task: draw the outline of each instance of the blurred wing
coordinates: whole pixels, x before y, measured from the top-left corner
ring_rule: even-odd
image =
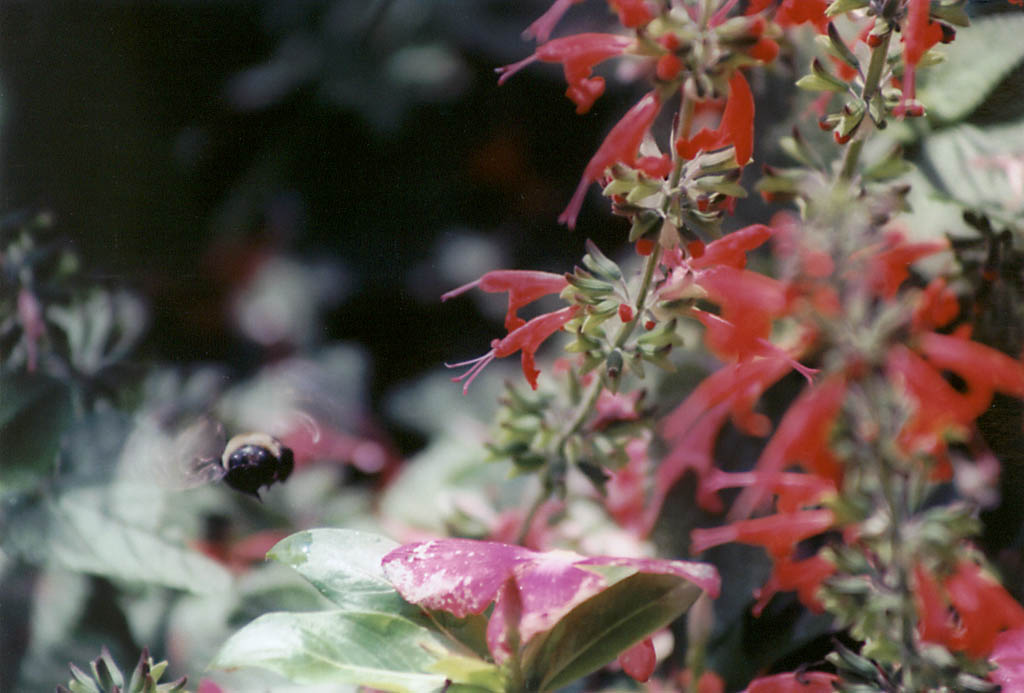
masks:
[[[294,436],[297,432],[317,444],[334,432],[352,433],[364,417],[366,359],[360,351],[338,347],[324,351],[315,358],[295,358],[280,362],[265,370],[246,385],[234,389],[221,401],[221,412],[241,430],[262,431],[282,439]]]
[[[202,417],[179,432],[169,432],[151,416],[140,416],[123,448],[120,466],[124,477],[133,481],[155,484],[166,489],[181,490],[192,488],[222,478],[224,474],[221,458],[225,443],[224,431],[219,423],[208,417]]]

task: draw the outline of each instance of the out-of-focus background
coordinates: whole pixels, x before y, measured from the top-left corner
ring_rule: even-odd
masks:
[[[87,274],[139,290],[153,310],[147,353],[164,359],[227,361],[243,371],[295,343],[341,339],[361,341],[374,355],[374,394],[433,364],[479,350],[495,335],[495,327],[474,319],[472,302],[441,307],[441,292],[499,265],[564,271],[583,240],[554,224],[586,160],[631,96],[610,83],[610,97],[601,100],[589,115],[579,118],[562,94],[561,71],[556,64],[523,73],[499,90],[494,67],[521,59],[534,45],[519,37],[546,3],[467,0],[95,1],[90,2],[0,1],[0,104],[2,104],[2,169],[0,169],[0,208],[52,211],[57,229],[73,241]],[[581,224],[599,242],[621,242],[622,230],[609,223]],[[239,291],[265,292],[237,316]],[[580,13],[575,23],[590,21],[596,29],[605,18],[601,12]],[[588,216],[605,214],[592,204]]]

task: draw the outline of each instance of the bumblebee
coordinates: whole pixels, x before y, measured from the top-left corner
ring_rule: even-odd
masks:
[[[202,417],[180,431],[169,432],[151,417],[139,417],[122,451],[121,466],[127,476],[141,482],[152,483],[171,490],[184,490],[220,480],[237,491],[259,498],[259,488],[286,481],[294,469],[294,452],[271,435],[259,432],[244,433],[234,436],[226,444],[222,425],[209,417]]]
[[[268,487],[277,482],[285,482],[294,469],[294,456],[291,449],[281,444],[276,438],[264,433],[250,432],[234,436],[228,442],[222,455],[221,462],[224,472],[223,481],[233,489],[259,498],[259,487]]]

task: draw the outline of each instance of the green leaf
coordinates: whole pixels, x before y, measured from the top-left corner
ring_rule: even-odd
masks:
[[[423,693],[443,690],[446,677],[433,671],[449,654],[431,631],[404,617],[383,613],[335,610],[310,613],[273,613],[264,615],[242,628],[227,641],[210,665],[215,668],[257,667],[275,672],[298,684],[307,685],[338,683],[358,684],[381,690],[403,693]]]
[[[386,578],[381,568],[381,560],[388,553],[399,546],[396,542],[377,535],[344,529],[314,529],[293,534],[276,544],[268,553],[268,557],[285,564],[297,571],[328,599],[340,607],[361,608],[397,613],[410,608]]]
[[[945,122],[957,121],[966,117],[980,105],[1010,72],[1024,60],[1024,41],[1019,39],[1024,32],[1024,14],[1020,13],[1004,14],[976,19],[970,27],[959,30],[955,41],[944,48],[947,58],[945,62],[921,73],[922,82],[918,90],[918,99],[927,106],[929,116]]]
[[[638,574],[621,581],[576,607],[550,631],[533,639],[527,647],[522,665],[527,691],[549,691],[567,685],[607,664],[622,652],[657,630],[669,624],[688,609],[701,593],[701,589],[692,583],[676,576],[656,574]]]
[[[952,198],[979,208],[989,208],[992,212],[1019,216],[1023,214],[1022,197],[1024,191],[1014,177],[1014,166],[1020,166],[1021,153],[1012,151],[1013,143],[1024,142],[1024,120],[1009,125],[980,128],[969,125],[961,125],[931,136],[925,140],[921,167],[924,174],[935,183],[937,188]]]
[[[59,448],[61,436],[71,417],[71,402],[68,390],[58,382],[45,377],[20,374],[8,374],[0,378],[0,494],[12,491],[22,491],[31,487],[51,473]]]
[[[226,592],[231,585],[231,576],[223,566],[199,553],[167,540],[155,533],[110,512],[110,494],[129,492],[126,488],[113,487],[109,489],[82,489],[66,492],[52,500],[22,508],[8,518],[4,548],[32,562],[52,561],[68,570],[136,583],[155,584],[199,594]]]
[[[506,689],[506,679],[501,670],[493,664],[481,659],[459,655],[449,655],[439,660],[434,667],[434,671],[443,674],[455,684],[465,686],[460,690],[489,691],[496,693],[503,693]],[[461,688],[449,688],[447,693]]]
[[[48,377],[19,372],[0,375],[0,427],[5,426],[9,423],[20,413],[58,388],[60,383]]]

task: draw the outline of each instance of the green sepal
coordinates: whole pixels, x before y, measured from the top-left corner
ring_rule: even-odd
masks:
[[[618,265],[604,254],[589,238],[585,243],[586,254],[583,259],[583,264],[594,273],[595,276],[608,281],[616,281],[622,278],[622,272]]]
[[[831,74],[824,66],[819,59],[815,58],[811,63],[812,74],[806,75],[796,82],[796,86],[802,89],[814,91],[823,91],[844,92],[848,91],[848,85],[844,82]]]
[[[619,178],[613,178],[602,190],[603,196],[608,197],[616,195],[624,195],[629,193],[636,186],[636,181]]]
[[[642,355],[634,352],[626,362],[631,371],[639,378],[643,379],[645,375],[644,371]]]
[[[595,313],[587,315],[582,324],[580,333],[590,338],[600,338],[603,334],[603,330],[601,326],[612,316],[608,314]],[[588,343],[581,345],[583,348],[577,347],[576,351],[587,351],[600,348],[601,344],[599,341],[587,339]]]
[[[736,182],[719,176],[710,176],[698,179],[695,183],[695,187],[706,192],[717,192],[729,196],[739,198],[743,198],[747,196],[747,192],[745,188]]]
[[[602,342],[580,331],[575,333],[576,340],[564,347],[564,351],[571,353],[584,353],[601,349]]]
[[[755,190],[761,193],[784,194],[796,194],[798,191],[798,186],[796,181],[789,177],[773,175],[764,175],[755,185]]]
[[[626,200],[628,203],[635,204],[652,196],[661,191],[661,181],[642,181],[635,184],[632,188],[626,195]]]
[[[650,345],[656,347],[662,347],[666,345],[676,345],[681,344],[681,339],[676,333],[677,320],[674,318],[669,321],[660,323],[653,329],[644,333],[637,338],[637,343],[641,345]]]
[[[617,383],[621,375],[623,369],[624,363],[622,352],[616,348],[609,353],[606,359],[605,371],[607,376],[613,383]]]
[[[995,693],[1001,690],[1005,691],[1008,689],[1000,689],[999,685],[965,672],[961,672],[957,674],[956,681],[957,685],[956,690],[966,693]]]
[[[586,356],[583,363],[580,367],[580,375],[586,375],[604,363],[604,354],[601,352],[587,352]]]
[[[781,138],[779,143],[782,150],[793,159],[809,167],[821,170],[822,166],[818,158],[808,145],[806,141],[794,125],[791,135]]]
[[[966,27],[970,25],[969,17],[964,8],[966,3],[965,0],[960,0],[950,3],[932,3],[929,12],[930,16],[953,25],[962,27]]]
[[[843,674],[843,678],[851,677],[866,683],[878,682],[878,670],[874,662],[847,648],[839,640],[833,643],[834,651],[825,657],[831,663]]]
[[[828,7],[825,12],[827,16],[832,17],[847,13],[848,12],[866,7],[869,4],[867,0],[834,0]]]
[[[651,232],[660,227],[662,220],[661,215],[651,210],[646,210],[639,213],[634,217],[633,224],[630,230],[629,238],[629,242],[634,242]]]
[[[860,72],[860,61],[843,40],[835,26],[831,21],[827,26],[827,36],[818,36],[816,39],[829,54],[839,59],[849,66]]]
[[[611,293],[614,289],[613,285],[606,281],[596,278],[579,268],[573,273],[566,273],[565,278],[570,285],[582,291],[595,294],[600,293]]]
[[[880,93],[876,92],[871,98],[868,104],[868,113],[871,119],[879,129],[884,129],[887,125],[888,110],[884,99]]]
[[[662,349],[656,350],[649,352],[642,348],[639,353],[642,355],[643,359],[667,372],[672,373],[676,372],[676,366],[666,357],[671,347],[667,347]]]
[[[863,120],[866,110],[864,102],[860,101],[854,101],[847,104],[843,114],[835,131],[839,137],[845,139],[852,135],[859,127]]]
[[[735,147],[731,146],[722,150],[714,152],[702,154],[696,159],[701,174],[709,174],[722,173],[737,169],[741,165],[736,161]]]

